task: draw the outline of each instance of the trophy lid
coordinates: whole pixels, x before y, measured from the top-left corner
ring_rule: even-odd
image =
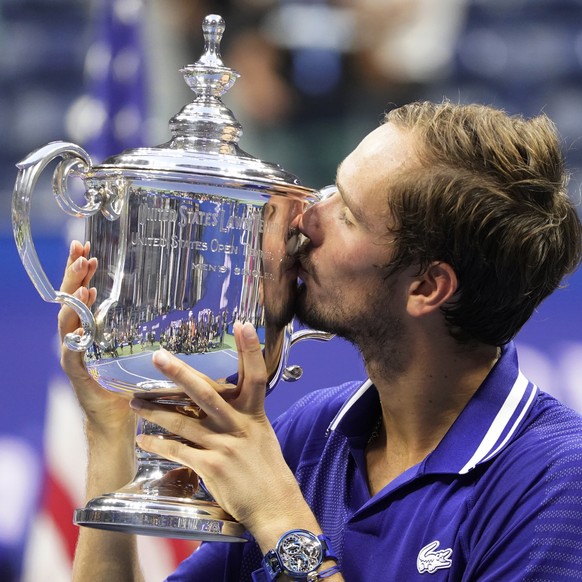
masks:
[[[181,69],[187,84],[196,94],[196,98],[170,120],[169,125],[173,136],[171,140],[156,147],[129,149],[106,159],[102,164],[93,167],[93,177],[106,178],[112,175],[141,179],[153,179],[184,183],[222,183],[226,181],[231,187],[265,189],[277,191],[296,191],[303,194],[310,189],[302,187],[297,177],[285,171],[277,164],[263,161],[244,152],[238,144],[243,128],[220,98],[231,88],[239,76],[237,72],[225,66],[220,56],[220,43],[226,25],[221,16],[212,14],[205,17],[202,27],[205,41],[204,52],[198,61]]]

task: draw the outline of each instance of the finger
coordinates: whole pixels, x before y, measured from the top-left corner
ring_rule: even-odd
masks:
[[[58,316],[58,320],[59,326],[63,325],[68,328],[71,326],[66,324],[69,323],[79,322],[77,313],[71,308],[67,306],[63,305],[60,310]],[[91,293],[86,287],[80,287],[72,293],[72,295],[87,305],[91,298]]]
[[[90,252],[90,244],[86,242],[84,246],[78,241],[74,240],[71,244],[66,268],[60,290],[70,294],[75,294],[81,287],[86,287],[96,270],[97,266],[97,260],[93,258],[88,260],[86,255]],[[65,333],[69,332],[73,328],[78,326],[78,316],[73,310],[64,305],[59,312],[59,329]],[[96,296],[96,290],[88,290],[88,292],[79,292],[78,298],[90,307],[95,302]]]
[[[157,420],[152,422],[167,429],[173,435],[165,435],[139,434],[136,439],[138,446],[145,450],[190,468],[208,483],[215,481],[223,482],[227,476],[225,472],[232,461],[232,449],[228,446],[224,447],[224,441],[225,435],[218,435],[213,431],[207,430],[201,421],[191,420],[191,425],[184,423],[182,427],[167,421],[167,417],[158,412],[158,416],[152,415]],[[136,398],[129,403],[133,407],[140,398]],[[181,436],[189,442],[175,438],[175,436]],[[136,410],[141,416],[142,410]],[[144,416],[149,413],[144,411]],[[172,416],[180,416],[178,413]]]
[[[98,265],[97,258],[94,257],[87,260],[87,273],[83,280],[81,284],[87,288],[90,282],[97,269]]]
[[[93,305],[96,300],[97,294],[97,288],[93,287],[89,289],[89,299],[86,306],[90,307]]]
[[[84,254],[84,247],[78,240],[72,240],[70,246],[69,251],[69,255],[66,263],[65,272],[76,259]]]
[[[77,240],[73,240],[70,245],[69,252],[65,269],[64,276],[67,276],[67,271],[76,260],[80,257],[87,259],[89,259],[90,247],[90,243],[87,241],[84,245]]]
[[[136,436],[136,442],[141,449],[159,455],[164,458],[194,469],[197,474],[198,457],[201,451],[188,445],[173,439],[141,434]]]
[[[91,248],[91,244],[90,241],[86,241],[82,248],[82,256],[88,260],[88,272],[85,278],[82,283],[82,285],[87,287],[98,266],[97,259],[96,257],[91,258],[89,257]]]
[[[218,393],[216,389],[218,385],[207,377],[192,368],[182,361],[165,350],[161,349],[153,353],[152,360],[155,366],[168,378],[184,390],[193,401],[206,413],[208,417],[217,418],[226,416],[229,407]]]
[[[183,438],[192,443],[200,443],[209,432],[207,428],[203,427],[196,416],[192,416],[185,413],[183,408],[179,410],[169,406],[159,404],[154,401],[147,400],[136,395],[129,403],[131,408],[144,419],[159,426],[164,428],[172,434]]]
[[[219,395],[228,400],[234,398],[238,395],[238,387],[232,383],[228,383],[223,379],[218,381],[211,378],[210,377],[194,368],[190,367],[186,365],[191,373],[195,375],[212,386]]]
[[[239,399],[243,408],[250,412],[258,412],[263,410],[267,379],[267,371],[261,345],[256,331],[250,322],[246,322],[240,329],[239,333],[235,335],[239,360],[243,362],[242,367],[244,371],[244,375],[241,393]]]
[[[77,313],[71,308],[65,305],[63,305],[59,311],[57,321],[59,334],[62,340],[64,335],[73,331],[79,326],[79,318]],[[94,288],[88,289],[84,287],[80,287],[72,294],[90,308],[94,303],[96,299],[96,289]]]
[[[70,350],[63,344],[61,347],[61,366],[70,379],[74,381],[77,379],[85,379],[87,375],[87,371],[83,363],[83,353]],[[70,331],[82,336],[85,331],[81,328],[75,329],[73,326]],[[61,339],[62,340],[66,332],[62,332],[59,325],[59,331]]]
[[[60,290],[68,293],[72,293],[80,286],[81,286],[89,274],[94,274],[96,267],[96,259],[88,259],[81,254],[77,256],[76,253],[70,255],[68,260]]]
[[[212,384],[219,395],[224,399],[228,401],[236,398],[239,394],[239,389],[236,385],[229,383],[225,383],[217,382]]]
[[[239,351],[237,359],[237,370],[238,384],[241,385],[244,378],[244,362]],[[238,321],[233,324],[233,333],[237,347],[238,352],[238,345],[240,341],[240,337],[242,326],[242,324]]]
[[[70,307],[63,305],[59,311],[58,318],[58,328],[60,337],[63,338],[65,334],[71,332],[79,326],[79,318],[77,313]],[[80,287],[72,294],[79,300],[88,305],[91,300],[91,292],[84,287]]]

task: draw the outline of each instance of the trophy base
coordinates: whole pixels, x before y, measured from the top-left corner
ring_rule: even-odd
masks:
[[[204,541],[242,542],[247,541],[243,536],[245,528],[219,507],[216,503],[199,500],[186,503],[184,499],[154,498],[150,496],[119,493],[110,493],[90,500],[84,508],[74,510],[74,524],[106,530],[143,535]]]

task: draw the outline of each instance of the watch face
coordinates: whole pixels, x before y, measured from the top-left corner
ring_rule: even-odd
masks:
[[[322,562],[322,545],[319,539],[314,535],[309,532],[301,532],[297,531],[288,533],[280,540],[277,548],[279,557],[283,566],[288,573],[292,575],[297,574],[306,574],[318,568]]]

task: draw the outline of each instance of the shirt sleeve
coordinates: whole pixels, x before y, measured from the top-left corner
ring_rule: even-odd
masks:
[[[228,547],[236,544],[213,542],[211,543],[203,543],[187,558],[179,565],[175,572],[166,579],[166,582],[203,582],[207,580],[211,580],[220,581],[229,579],[227,575],[229,567],[229,562],[236,561],[237,548],[230,548]]]
[[[181,563],[173,574],[167,578],[165,582],[251,582],[253,571],[260,567],[262,555],[258,546],[249,534],[245,532],[244,536],[249,540],[245,542],[203,542],[200,547]]]
[[[523,439],[517,439],[514,453],[487,469],[495,478],[481,480],[485,484],[476,487],[469,518],[462,526],[461,534],[464,540],[464,548],[468,557],[466,570],[460,579],[483,582],[496,582],[500,580],[517,580],[529,582],[548,580],[573,581],[582,579],[582,443],[579,419],[565,413],[559,421],[546,426],[540,423]]]

